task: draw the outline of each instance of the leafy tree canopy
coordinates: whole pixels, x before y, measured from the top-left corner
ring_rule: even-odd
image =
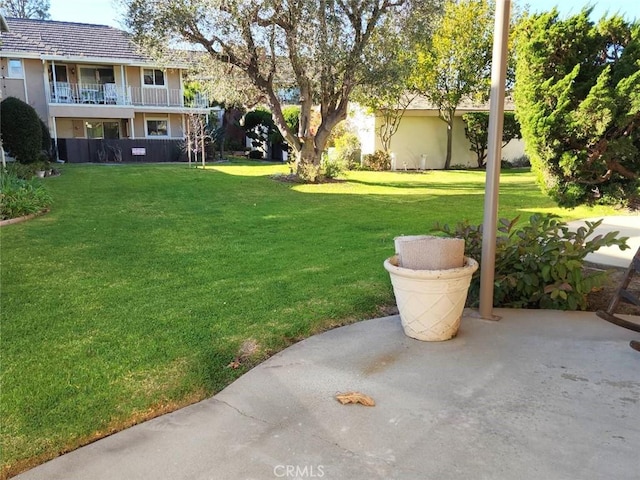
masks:
[[[465,126],[465,133],[471,145],[471,149],[477,156],[477,161],[478,167],[483,167],[487,156],[489,121],[489,112],[469,112],[462,116]],[[502,147],[504,147],[512,140],[521,138],[520,126],[513,112],[505,112],[504,115],[502,141]]]
[[[447,125],[447,149],[445,168],[449,168],[451,162],[453,123],[456,110],[462,101],[476,99],[483,101],[487,99],[489,91],[491,50],[493,31],[493,7],[487,0],[449,0],[445,3],[444,14],[432,38],[420,39],[415,49],[417,59],[415,69],[410,79],[413,90],[429,99],[439,109],[439,116]]]
[[[4,16],[9,17],[36,19],[40,19],[45,20],[50,18],[50,0],[0,0],[0,11]]]
[[[375,34],[372,39],[371,48],[377,52],[376,57],[381,78],[379,82],[371,83],[358,86],[354,92],[353,99],[372,113],[380,117],[380,125],[376,132],[381,141],[384,152],[390,153],[391,147],[391,139],[398,129],[405,112],[412,101],[417,95],[410,91],[411,85],[410,81],[411,75],[416,67],[416,57],[411,50],[411,46],[419,39],[426,41],[431,38],[433,28],[441,12],[435,12],[431,18],[415,18],[404,28],[391,30],[397,30],[398,34],[391,36],[385,35],[390,29],[383,29]]]
[[[614,203],[628,202],[636,194],[639,183],[640,159],[640,22],[628,23],[618,16],[601,19],[597,24],[589,20],[590,8],[565,19],[559,18],[558,10],[525,18],[518,30],[515,96],[516,108],[527,150],[541,186],[559,205],[572,206],[596,200]]]
[[[236,86],[250,85],[250,91],[260,95],[272,112],[275,124],[295,152],[297,162],[319,166],[321,155],[333,127],[346,118],[348,102],[356,86],[380,82],[383,77],[379,69],[388,67],[378,62],[377,49],[372,48],[372,39],[377,31],[384,38],[391,38],[414,19],[433,9],[439,0],[257,0],[253,1],[191,0],[120,0],[125,7],[127,25],[143,44],[157,47],[178,42],[198,45],[217,66],[210,72],[221,72],[236,79]],[[300,91],[300,115],[298,131],[293,131],[285,121],[278,92],[292,86]],[[311,121],[313,105],[319,105],[321,120],[317,130],[312,129]]]

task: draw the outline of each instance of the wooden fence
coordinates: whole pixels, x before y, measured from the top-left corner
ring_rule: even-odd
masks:
[[[141,162],[170,162],[187,161],[187,156],[183,149],[183,140],[179,139],[118,139],[114,140],[94,139],[58,139],[58,147],[60,159],[70,163],[87,163],[91,162],[98,163]]]

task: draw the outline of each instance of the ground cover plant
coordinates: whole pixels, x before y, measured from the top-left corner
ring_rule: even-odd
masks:
[[[557,219],[554,215],[534,213],[524,225],[516,226],[521,217],[499,219],[497,230],[493,305],[500,307],[531,308],[542,308],[566,310],[586,310],[588,306],[588,295],[595,289],[601,288],[607,280],[606,270],[585,273],[585,257],[601,248],[616,245],[622,249],[628,248],[625,238],[613,231],[602,235],[596,235],[595,231],[602,221],[588,221],[574,232],[567,224]],[[482,224],[473,225],[466,221],[462,221],[453,226],[437,224],[433,229],[451,237],[465,239],[465,255],[478,260],[480,267],[473,275],[467,301],[468,306],[475,307],[479,304],[481,260],[484,229]]]
[[[21,178],[12,170],[7,171],[0,171],[0,220],[5,220],[42,212],[51,204],[52,199],[48,192],[39,179],[35,178],[29,180]]]
[[[2,358],[0,404],[3,474],[13,473],[112,432],[211,395],[267,356],[306,336],[339,325],[380,315],[382,307],[393,305],[392,288],[381,262],[393,253],[393,239],[396,235],[427,233],[435,222],[482,221],[484,171],[459,171],[412,173],[349,171],[346,181],[323,184],[296,184],[274,180],[271,175],[288,173],[288,166],[257,163],[233,163],[205,169],[190,169],[183,165],[65,165],[63,175],[43,181],[55,200],[49,213],[25,223],[2,227],[1,274]],[[565,219],[589,217],[613,212],[602,209],[559,210],[535,186],[534,176],[526,170],[511,170],[503,173],[499,216],[511,218],[536,212],[557,213]]]

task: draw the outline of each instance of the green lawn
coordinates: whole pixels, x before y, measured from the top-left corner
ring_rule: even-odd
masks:
[[[181,165],[64,166],[63,176],[44,180],[55,200],[50,213],[31,221],[1,228],[1,323],[2,383],[0,408],[3,469],[6,475],[137,422],[206,397],[221,389],[257,362],[303,337],[335,326],[376,316],[381,306],[393,304],[392,288],[381,262],[393,252],[393,238],[398,235],[426,233],[435,222],[452,222],[466,218],[478,223],[482,219],[484,172],[460,171],[419,173],[350,172],[347,182],[318,185],[298,185],[272,181],[270,174],[287,171],[285,166],[244,163],[193,170]],[[612,213],[603,209],[560,210],[540,194],[529,171],[504,171],[500,202],[502,216],[528,215],[534,211],[555,212],[568,219]],[[227,367],[240,356],[240,369]]]

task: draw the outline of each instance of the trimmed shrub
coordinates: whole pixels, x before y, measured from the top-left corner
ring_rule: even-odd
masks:
[[[378,150],[374,153],[365,155],[364,160],[365,166],[372,170],[377,171],[383,171],[391,169],[391,158],[389,154],[381,150]]]
[[[336,158],[346,168],[350,170],[359,167],[360,165],[361,144],[358,136],[350,132],[346,132],[335,139]]]
[[[2,140],[4,148],[8,154],[16,158],[16,160],[22,163],[30,163],[40,161],[43,142],[42,137],[42,132],[41,121],[33,107],[15,97],[8,97],[0,103],[0,130],[2,133]]]
[[[294,133],[294,134],[298,132],[299,128],[300,106],[296,105],[292,105],[288,106],[284,106],[282,109],[282,113],[284,118],[287,125]]]
[[[251,150],[248,155],[250,159],[263,159],[264,157],[264,155],[262,151],[258,150]]]
[[[494,305],[504,307],[527,308],[544,308],[566,310],[585,310],[587,306],[587,296],[593,289],[602,285],[606,279],[606,272],[602,271],[585,275],[583,269],[585,256],[604,246],[616,245],[623,249],[628,248],[625,238],[616,238],[617,232],[612,232],[589,239],[602,221],[588,222],[574,232],[569,230],[567,224],[558,220],[552,215],[534,214],[529,218],[529,223],[516,228],[519,218],[499,220],[496,249]],[[433,229],[448,236],[465,239],[465,255],[481,262],[482,238],[482,225],[473,225],[465,221],[457,223],[454,227],[435,225]],[[479,299],[481,263],[480,269],[473,276],[467,302],[468,306],[477,306]]]

